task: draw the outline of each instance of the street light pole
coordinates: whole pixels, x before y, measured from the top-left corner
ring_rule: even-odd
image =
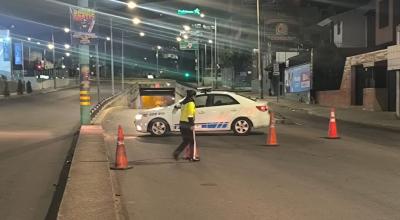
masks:
[[[106,78],[107,74],[107,60],[108,62],[107,53],[107,47],[106,43],[107,45],[107,40],[105,40],[104,43],[104,61],[103,59],[104,63],[104,78]]]
[[[257,0],[257,34],[258,52],[258,57],[257,61],[258,65],[258,72],[260,84],[260,98],[262,99],[264,98],[263,77],[264,79],[261,67],[261,47],[260,30],[260,0]]]
[[[202,81],[203,87],[204,85],[204,76],[207,71],[207,42],[205,43],[204,54],[204,68]]]
[[[214,65],[215,82],[215,88],[219,87],[218,86],[218,78],[217,69],[216,67],[218,62],[217,57],[217,20],[218,19],[214,18],[214,60],[215,58]]]
[[[122,31],[121,40],[122,47],[121,50],[122,55],[121,56],[121,78],[122,84],[121,87],[123,92],[124,88],[124,73],[125,75],[124,70],[124,31]]]
[[[52,52],[53,68],[54,85],[54,89],[58,88],[56,86],[56,80],[55,65],[55,61],[56,63],[55,56],[55,48],[56,50],[54,39],[54,34],[52,31],[52,43],[53,47]]]
[[[96,53],[96,71],[97,87],[97,100],[99,104],[100,102],[100,78],[99,61],[99,47],[98,42],[95,47]]]
[[[111,52],[111,73],[112,89],[112,95],[115,95],[114,78],[114,61],[113,44],[113,22],[111,17],[110,20],[110,28],[111,36],[109,37],[111,37],[110,41],[111,39],[111,44],[110,48]]]

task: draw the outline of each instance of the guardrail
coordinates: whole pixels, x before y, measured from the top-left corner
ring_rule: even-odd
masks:
[[[103,107],[115,98],[124,92],[125,91],[121,91],[116,94],[108,97],[107,98],[103,98],[100,102],[91,109],[90,114],[90,115],[92,119],[96,117],[96,116],[103,108]]]

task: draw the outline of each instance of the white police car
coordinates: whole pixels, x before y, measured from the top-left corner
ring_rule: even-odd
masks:
[[[269,116],[267,103],[258,102],[232,92],[216,91],[205,92],[197,93],[195,100],[196,105],[195,128],[196,132],[204,132],[227,131],[231,130],[237,135],[247,135],[251,132],[252,128],[268,127],[270,121]],[[145,133],[149,132],[155,136],[163,136],[171,132],[179,131],[179,127],[180,111],[179,104],[175,104],[167,107],[161,107],[140,111],[135,117],[136,131]]]

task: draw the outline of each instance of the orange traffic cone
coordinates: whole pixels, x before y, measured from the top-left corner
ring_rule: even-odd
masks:
[[[270,112],[270,121],[269,130],[267,138],[266,146],[279,146],[278,142],[277,141],[277,137],[276,133],[275,122],[274,113],[272,112]]]
[[[119,126],[118,129],[117,145],[116,152],[115,166],[113,167],[111,167],[111,169],[116,170],[123,170],[130,169],[133,167],[128,165],[128,160],[127,158],[126,151],[124,143],[124,137],[123,130],[121,126]]]
[[[330,118],[330,122],[329,124],[328,137],[326,138],[331,139],[338,139],[340,138],[337,131],[337,128],[335,114],[335,109],[333,108],[331,109]]]

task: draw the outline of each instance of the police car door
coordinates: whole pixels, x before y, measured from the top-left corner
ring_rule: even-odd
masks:
[[[196,129],[198,131],[204,131],[208,130],[207,128],[207,124],[209,117],[209,108],[211,103],[210,102],[209,95],[205,94],[200,94],[202,95],[197,95],[195,99],[196,109],[196,115],[195,119]]]
[[[224,94],[215,94],[210,97],[211,101],[211,105],[209,108],[209,118],[211,121],[212,119],[210,127],[214,128],[211,130],[230,130],[230,124],[237,116],[239,112],[240,108],[240,104],[235,99],[228,95]]]

